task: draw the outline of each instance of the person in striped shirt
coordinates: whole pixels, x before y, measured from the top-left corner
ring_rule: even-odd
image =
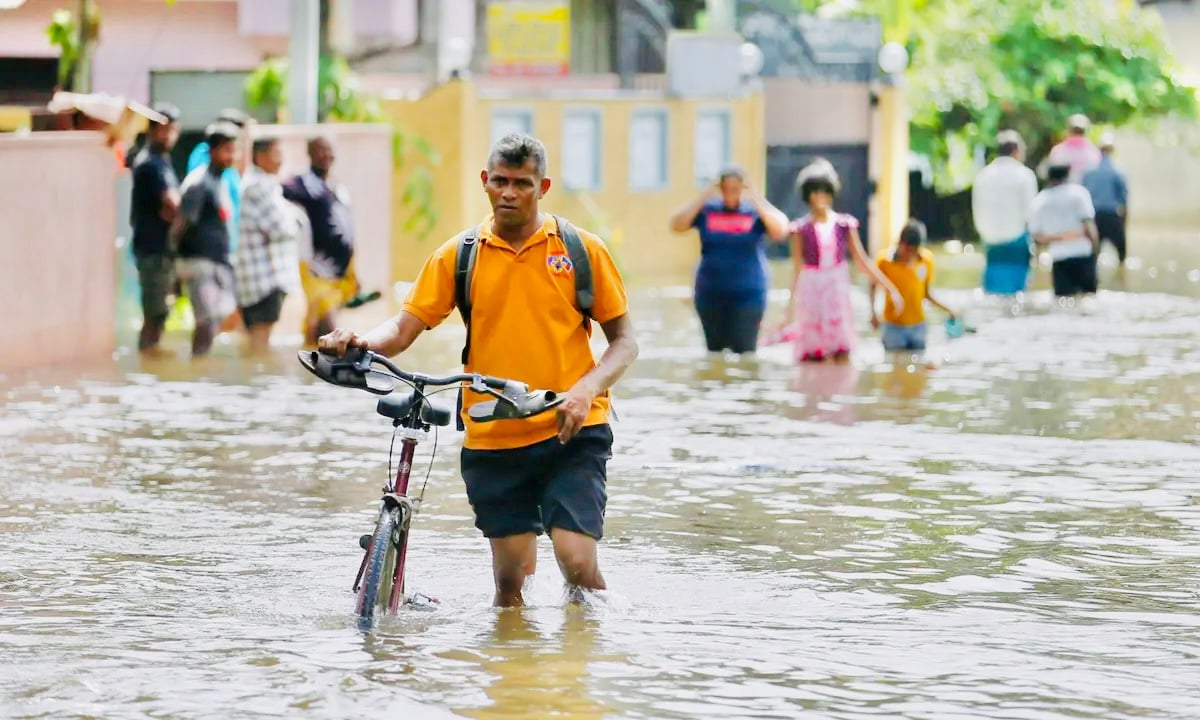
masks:
[[[298,229],[296,210],[284,199],[282,187],[276,175],[282,164],[282,153],[277,138],[261,138],[254,141],[252,149],[252,164],[243,178],[239,230],[240,241],[234,256],[235,285],[238,303],[249,337],[248,353],[254,355],[263,355],[269,352],[271,331],[280,318],[282,306],[287,294],[298,290],[299,276],[296,238]]]

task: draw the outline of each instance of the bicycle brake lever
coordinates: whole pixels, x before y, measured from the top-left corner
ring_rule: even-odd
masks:
[[[351,364],[356,371],[365,373],[371,370],[375,355],[372,351],[367,350],[355,347],[348,347],[342,360]]]

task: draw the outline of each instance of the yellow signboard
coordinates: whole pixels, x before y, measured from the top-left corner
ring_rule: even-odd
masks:
[[[564,75],[570,72],[570,17],[568,0],[492,0],[488,5],[486,23],[489,63],[489,73],[499,75]]]

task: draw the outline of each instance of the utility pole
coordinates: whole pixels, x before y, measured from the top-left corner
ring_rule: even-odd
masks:
[[[320,0],[290,0],[290,23],[288,77],[288,121],[293,124],[315,124],[318,120],[318,75],[320,47]]]
[[[77,53],[72,74],[72,91],[80,93],[91,93],[91,56],[95,40],[96,18],[96,9],[94,0],[79,0],[77,16]]]
[[[707,18],[709,31],[715,33],[737,33],[737,4],[736,0],[709,0],[706,4],[707,10]]]

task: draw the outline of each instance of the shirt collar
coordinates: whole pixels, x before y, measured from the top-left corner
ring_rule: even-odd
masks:
[[[550,236],[558,236],[557,223],[554,216],[549,213],[544,213],[544,220],[540,229],[527,239],[521,249],[522,253],[526,248],[534,247],[547,242]],[[511,249],[508,243],[497,236],[491,231],[494,215],[489,213],[478,227],[479,241],[486,243],[495,244],[499,247]]]

